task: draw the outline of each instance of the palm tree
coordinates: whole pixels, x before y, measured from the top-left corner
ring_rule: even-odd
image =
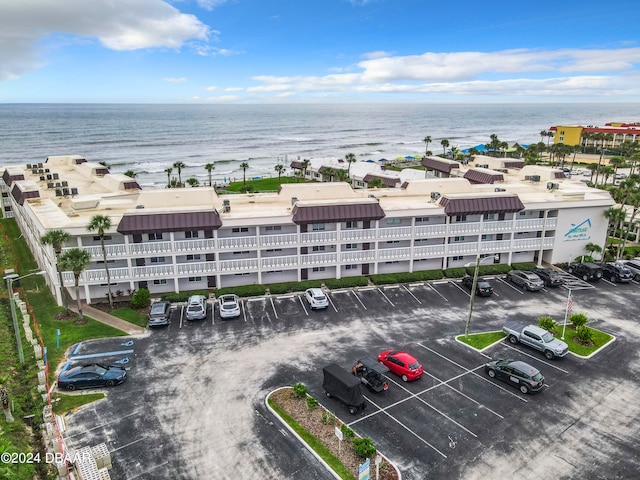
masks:
[[[618,253],[618,259],[620,256],[624,252],[631,228],[638,222],[635,219],[637,214],[640,209],[640,192],[635,192],[635,191],[629,195],[625,203],[632,206],[632,210],[630,218],[627,225],[622,245]]]
[[[68,311],[69,309],[64,292],[62,272],[60,268],[60,258],[64,244],[71,238],[70,234],[61,230],[51,230],[41,237],[40,240],[43,245],[52,245],[56,258],[56,268],[58,273],[60,285],[60,293],[65,311]]]
[[[428,148],[429,145],[432,141],[432,137],[430,136],[424,136],[426,137],[422,140],[424,141],[426,145],[425,150],[425,156],[429,156],[430,154]]]
[[[383,186],[383,182],[381,178],[377,177],[373,178],[367,183],[368,188],[382,188]]]
[[[242,164],[241,162],[240,168],[242,168],[243,172],[243,184],[246,184],[246,171],[249,167],[249,165],[247,162],[243,162]]]
[[[622,207],[611,207],[604,211],[604,215],[608,222],[607,233],[608,237],[615,237],[616,233],[618,230],[621,223],[625,221],[626,217],[626,210]],[[609,243],[608,238],[605,245]]]
[[[547,140],[547,147],[549,147],[549,140],[555,136],[554,132],[548,130],[546,135],[548,139]]]
[[[348,164],[347,176],[349,176],[351,163],[352,164],[356,161],[356,157],[355,154],[351,153],[349,153],[345,156],[345,160],[349,163]]]
[[[167,187],[170,188],[171,184],[171,174],[173,170],[171,167],[169,167],[164,170],[167,175]]]
[[[547,133],[549,133],[545,130],[542,130],[540,133],[541,139],[541,141],[545,141],[543,140],[547,137]]]
[[[625,163],[624,158],[622,157],[612,157],[609,162],[609,166],[613,166],[614,170],[613,174],[616,175],[617,173],[618,168]]]
[[[124,175],[129,177],[131,178],[135,178],[137,177],[137,173],[132,170],[128,170],[124,172]]]
[[[308,159],[306,159],[301,162],[301,170],[303,173],[303,178],[306,178],[306,172],[310,164],[310,160]]]
[[[447,139],[442,139],[440,143],[443,148],[443,153],[446,157],[446,148],[449,147],[449,140]]]
[[[78,248],[71,248],[60,256],[60,268],[64,271],[72,271],[74,275],[75,283],[74,281],[78,313],[78,323],[86,323],[82,311],[80,298],[79,279],[80,275],[87,267],[91,260],[91,254],[86,250]]]
[[[333,176],[334,176],[336,172],[333,168],[329,167],[325,167],[323,170],[323,179],[325,175],[330,179],[327,181],[332,182],[333,180]]]
[[[336,180],[340,182],[348,182],[349,180],[349,176],[348,172],[343,169],[336,169],[335,172]]]
[[[186,183],[192,187],[196,187],[199,186],[199,182],[197,178],[193,177],[191,177],[186,180]]]
[[[593,254],[596,253],[601,253],[602,251],[602,247],[598,245],[591,242],[589,242],[584,247],[586,252],[593,258]]]
[[[106,249],[104,242],[104,233],[111,228],[111,221],[109,217],[104,215],[94,215],[90,220],[86,230],[98,233],[100,240],[107,280],[108,292],[108,297],[110,309],[113,309],[113,302],[111,290],[110,274],[108,266]]]
[[[215,168],[215,167],[214,163],[207,163],[204,167],[208,174],[209,181],[209,185],[211,188],[212,184],[212,172]]]
[[[591,171],[591,175],[590,180],[594,179],[593,178],[593,174],[598,170],[598,165],[594,163],[590,163],[592,164],[587,165],[587,169]]]
[[[274,169],[278,174],[278,184],[281,185],[281,177],[282,173],[286,170],[286,167],[282,164],[277,164]]]
[[[176,161],[175,163],[174,161],[173,167],[177,169],[178,174],[178,178],[179,186],[183,186],[181,178],[181,172],[183,168],[186,168],[186,165],[181,161]]]
[[[452,160],[456,160],[457,157],[460,152],[458,148],[456,146],[452,146],[450,150]]]
[[[602,173],[604,180],[602,185],[606,185],[609,177],[614,173],[614,167],[610,166],[604,166],[600,168],[600,173]]]

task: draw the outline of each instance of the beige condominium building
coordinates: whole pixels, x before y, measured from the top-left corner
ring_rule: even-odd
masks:
[[[72,237],[63,249],[78,247],[90,251],[92,262],[80,276],[81,295],[88,303],[105,300],[108,287],[99,236],[86,228],[94,214],[109,216],[113,227],[104,235],[112,291],[125,293],[145,287],[155,294],[210,288],[461,267],[489,255],[498,263],[533,262],[563,263],[585,253],[586,243],[604,244],[607,225],[603,212],[614,204],[608,192],[590,188],[580,181],[565,178],[563,171],[481,156],[467,166],[432,157],[422,161],[428,163],[427,178],[409,179],[394,188],[355,189],[348,183],[340,182],[284,184],[274,193],[219,195],[210,187],[142,190],[134,179],[110,171],[77,155],[48,157],[44,163],[4,167],[1,182],[4,216],[15,218],[40,267],[47,272],[47,282],[59,300],[54,249],[42,245],[39,238],[50,230],[65,230]],[[64,285],[73,297],[73,272],[63,272]]]

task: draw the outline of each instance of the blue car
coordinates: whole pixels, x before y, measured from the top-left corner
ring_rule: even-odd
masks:
[[[105,386],[108,387],[123,383],[126,377],[126,372],[123,367],[113,366],[106,366],[98,364],[87,364],[73,367],[60,373],[57,383],[59,389],[65,389],[71,391],[78,389],[101,387]]]

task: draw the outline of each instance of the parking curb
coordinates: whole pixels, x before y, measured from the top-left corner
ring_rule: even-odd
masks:
[[[317,453],[314,449],[307,444],[280,415],[270,406],[268,401],[272,394],[278,391],[292,388],[292,386],[285,386],[274,389],[265,396],[265,404],[268,410],[286,427],[289,432],[299,440],[302,444],[331,474],[336,480],[343,480]],[[378,450],[377,451],[396,472],[398,476],[398,480],[402,480],[402,475],[400,471],[393,462],[392,462]],[[330,411],[320,403],[318,405],[327,411]]]

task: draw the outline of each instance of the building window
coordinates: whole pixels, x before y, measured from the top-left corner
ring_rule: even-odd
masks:
[[[249,251],[234,251],[233,254],[235,255],[248,254],[251,252]]]
[[[415,242],[416,243],[428,242],[429,239],[423,238],[419,239],[416,239]]]
[[[280,248],[276,248],[278,249],[267,249],[266,252],[280,252],[283,250]],[[248,253],[247,251],[246,253]]]
[[[488,239],[488,235],[484,234],[482,235],[481,236],[481,240],[483,241]]]
[[[236,276],[245,276],[249,275],[249,272],[241,272],[243,273],[239,273],[233,274]]]
[[[429,217],[416,217],[415,220],[416,223],[425,223],[429,222]]]
[[[275,225],[273,226],[266,226],[265,229],[267,231],[281,231],[282,227],[279,225]]]
[[[189,277],[188,280],[190,282],[200,282],[202,279],[202,277],[198,276],[194,277]]]
[[[314,272],[323,272],[325,271],[325,267],[313,267],[312,270]]]
[[[312,226],[312,230],[315,231],[324,231],[325,229],[325,224],[323,223],[319,224],[313,224]]]
[[[186,256],[187,261],[193,261],[202,259],[200,254],[191,254]]]
[[[185,238],[187,239],[194,238],[198,238],[198,231],[185,231]]]
[[[232,232],[235,233],[244,233],[248,232],[248,227],[235,227],[237,228],[232,228]]]
[[[356,221],[348,221],[346,222],[345,223],[345,229],[354,229],[358,228],[358,222]]]
[[[150,260],[151,263],[164,263],[165,261],[165,257],[163,256],[159,257],[151,257]]]
[[[358,265],[345,265],[345,269],[348,270],[354,270],[358,269]]]
[[[463,236],[455,236],[454,238],[454,242],[463,242],[465,241],[465,237]]]
[[[452,257],[451,257],[453,261],[458,261],[463,260],[464,257],[462,256],[454,256]]]
[[[153,284],[156,285],[166,285],[167,283],[167,279],[155,279],[154,281],[153,279]]]
[[[394,225],[401,224],[402,220],[399,218],[390,218],[386,219],[386,224],[389,225]]]
[[[105,241],[108,241],[112,239],[113,238],[109,235],[105,235],[104,238]],[[100,240],[100,236],[93,236],[93,241],[99,242]]]
[[[163,238],[163,234],[161,233],[149,233],[148,236],[149,241],[153,241],[162,240]]]
[[[323,245],[319,245],[321,246],[313,246],[312,249],[313,252],[324,251],[326,247]]]
[[[358,244],[346,244],[345,247],[347,250],[350,249],[356,249],[358,248]]]
[[[467,218],[466,215],[457,215],[455,218],[455,222],[465,222]]]
[[[394,264],[399,263],[399,261],[386,261],[385,264]]]
[[[107,264],[111,264],[115,263],[115,260],[107,260]],[[95,263],[100,264],[104,265],[104,261],[102,260],[100,260]]]
[[[496,214],[494,213],[485,213],[483,219],[487,221],[495,220],[496,218]]]
[[[519,214],[519,216],[532,216],[533,211],[520,211]]]

